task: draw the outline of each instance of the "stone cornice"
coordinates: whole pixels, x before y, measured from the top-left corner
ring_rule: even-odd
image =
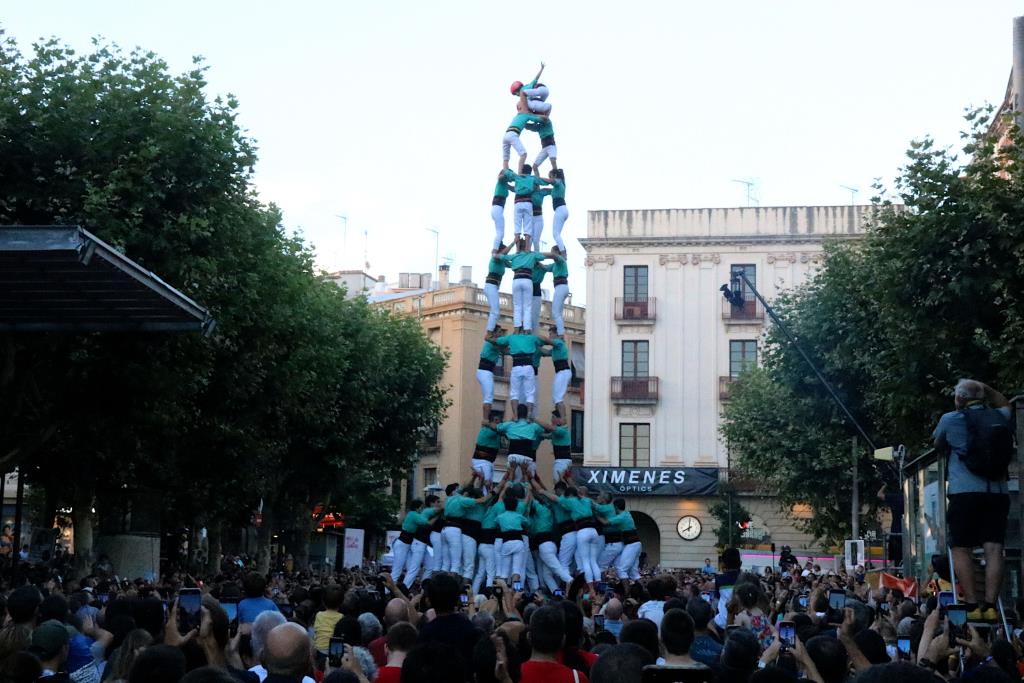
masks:
[[[583,238],[578,240],[587,252],[594,248],[623,247],[633,248],[735,246],[762,246],[811,244],[819,245],[829,240],[851,241],[861,239],[864,234],[771,234],[773,235],[711,236],[659,236],[649,237]]]

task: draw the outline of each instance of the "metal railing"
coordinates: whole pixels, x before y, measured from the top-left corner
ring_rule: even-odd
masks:
[[[610,397],[613,402],[639,404],[652,404],[657,402],[659,397],[659,382],[658,377],[611,377]]]
[[[652,297],[628,299],[619,297],[615,299],[615,308],[614,312],[615,320],[619,321],[640,322],[653,322],[656,318],[656,298]]]
[[[765,314],[762,304],[755,300],[744,300],[741,306],[734,306],[729,300],[722,299],[722,319],[728,324],[759,324],[763,323]]]

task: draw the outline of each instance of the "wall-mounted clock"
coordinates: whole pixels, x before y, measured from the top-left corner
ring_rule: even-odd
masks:
[[[677,524],[677,533],[683,540],[692,541],[698,538],[702,532],[702,528],[700,520],[692,515],[688,515],[680,518]]]

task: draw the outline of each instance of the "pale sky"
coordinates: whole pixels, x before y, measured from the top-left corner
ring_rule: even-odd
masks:
[[[399,271],[428,272],[434,267],[434,228],[439,229],[441,259],[450,258],[454,278],[460,265],[472,265],[475,281],[482,282],[493,232],[489,203],[501,158],[501,138],[515,111],[510,82],[530,79],[543,59],[561,165],[566,170],[569,216],[566,231],[575,304],[585,297],[583,252],[574,239],[585,235],[587,210],[746,206],[745,188],[732,180],[755,178],[761,206],[848,204],[852,196],[841,185],[859,187],[858,203],[868,201],[873,178],[892,179],[910,140],[930,133],[942,144],[957,144],[964,106],[1001,102],[1011,65],[1011,21],[1024,4],[1007,1],[854,2],[608,2],[600,0],[514,4],[472,1],[351,2],[177,1],[5,1],[0,26],[25,49],[40,36],[56,36],[84,52],[93,36],[155,51],[176,71],[188,70],[193,54],[207,58],[210,95],[234,93],[241,102],[240,120],[260,149],[255,181],[263,200],[281,205],[287,228],[301,231],[316,247],[321,267],[362,268],[365,231],[370,273],[395,280]],[[540,149],[536,134],[523,134],[531,160]],[[347,246],[338,214],[348,216]]]

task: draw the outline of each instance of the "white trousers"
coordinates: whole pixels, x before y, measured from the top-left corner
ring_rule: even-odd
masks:
[[[623,546],[622,542],[616,542],[612,543],[606,543],[598,559],[598,565],[603,570],[610,568],[614,563],[622,552]]]
[[[503,161],[508,162],[511,158],[510,148],[514,148],[519,156],[522,157],[526,155],[526,151],[520,139],[519,134],[513,131],[506,131],[503,137],[502,146]]]
[[[480,386],[482,395],[482,403],[488,405],[493,404],[494,394],[494,377],[492,372],[478,368],[476,371],[476,378]]]
[[[445,526],[442,530],[442,535],[444,538],[444,551],[440,563],[440,570],[444,572],[450,572],[456,574],[461,574],[462,556],[462,533],[460,527],[450,526]]]
[[[524,544],[526,549],[525,556],[525,576],[524,587],[526,591],[531,593],[541,589],[540,579],[534,557],[534,553],[530,549],[529,537],[524,536]]]
[[[559,544],[558,557],[561,564],[571,571],[573,567],[577,543],[577,531],[572,531],[563,535]]]
[[[499,576],[509,582],[514,581],[513,576],[517,577],[521,582],[525,576],[527,549],[522,540],[514,540],[512,541],[503,541],[501,545],[500,554],[500,562],[498,572]]]
[[[495,226],[495,238],[493,244],[493,249],[499,249],[504,239],[505,222],[504,211],[505,206],[495,205],[491,205],[491,216]]]
[[[417,540],[413,540],[410,548],[406,564],[405,579],[402,581],[406,588],[411,588],[424,563],[427,547],[422,541]]]
[[[471,463],[472,469],[477,471],[483,476],[482,485],[485,494],[489,493],[493,485],[493,479],[494,467],[493,462],[484,459],[472,458]]]
[[[571,368],[557,371],[553,380],[552,387],[552,402],[554,406],[563,401],[567,392],[567,389],[571,380]],[[569,416],[560,416],[565,419]]]
[[[605,568],[599,561],[604,551],[606,544],[604,537],[599,532],[593,545],[593,554],[594,560],[600,570]]]
[[[539,169],[542,163],[549,158],[554,162],[557,163],[557,145],[548,145],[543,147],[541,151],[536,158],[534,162],[534,167]]]
[[[461,564],[461,576],[469,581],[474,577],[475,561],[477,553],[477,541],[469,535],[464,533],[461,539],[462,543]]]
[[[598,534],[596,529],[588,527],[577,531],[576,546],[576,553],[575,557],[578,569],[583,572],[588,583],[600,580],[600,571],[595,554],[598,547]]]
[[[640,580],[639,563],[639,558],[642,547],[641,543],[638,541],[629,544],[625,544],[620,554],[616,563],[616,571],[620,579],[628,578],[631,580]]]
[[[564,306],[566,298],[570,295],[568,284],[560,284],[555,286],[553,294],[551,309],[556,327],[557,333],[560,337],[565,334],[564,314]],[[568,369],[563,372],[570,372]]]
[[[410,546],[404,542],[396,539],[392,545],[393,563],[391,574],[392,580],[397,583],[403,571],[406,567],[407,561],[409,556]]]
[[[515,328],[523,328],[526,330],[533,330],[532,311],[532,294],[533,288],[531,279],[525,277],[513,279],[513,324]]]
[[[511,370],[509,395],[510,399],[515,400],[521,404],[531,404],[535,403],[536,395],[536,382],[532,365],[522,365],[520,366],[513,366]]]
[[[479,594],[480,590],[483,585],[489,586],[493,585],[497,572],[496,561],[493,544],[479,544],[477,551],[477,569],[472,584],[474,594]]]
[[[561,235],[564,225],[569,215],[569,213],[566,205],[562,205],[554,208],[553,224],[553,234],[555,242],[564,256],[566,252],[564,242]]]
[[[441,571],[441,563],[444,551],[444,546],[443,535],[438,531],[431,531],[430,536],[430,544],[425,547],[423,562],[424,571],[422,577],[424,579],[428,578],[434,573]]]
[[[531,316],[533,327],[539,329],[540,325],[540,315],[541,315],[543,296],[532,296],[531,306]],[[532,295],[532,289],[530,294]]]
[[[515,468],[512,480],[515,482],[523,481],[522,471],[518,468],[524,463],[528,465],[528,472],[531,480],[536,472],[536,461],[526,456],[518,454],[510,454],[507,456],[508,468]]]
[[[489,307],[487,326],[487,331],[489,332],[494,330],[500,318],[500,298],[498,285],[487,283],[484,286],[484,293],[487,299]]]
[[[572,464],[572,460],[567,458],[563,459],[555,459],[553,466],[553,477],[552,481],[555,482],[561,480],[565,472],[571,468]]]
[[[538,214],[532,215],[530,224],[531,228],[531,240],[534,252],[540,252],[542,243],[541,243],[544,226],[544,219],[543,214]]]
[[[572,578],[567,568],[559,559],[557,552],[557,547],[555,543],[551,541],[547,541],[540,544],[538,551],[538,557],[541,563],[552,575],[563,583],[571,581]]]
[[[532,223],[533,219],[532,202],[526,201],[516,201],[514,207],[514,227],[516,235],[530,235],[532,238]]]

